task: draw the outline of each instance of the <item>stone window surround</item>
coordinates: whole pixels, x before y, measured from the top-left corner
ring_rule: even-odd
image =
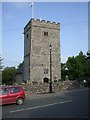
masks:
[[[48,36],[48,32],[44,31],[44,36]]]
[[[44,69],[44,74],[48,74],[48,72],[49,70],[45,68]]]

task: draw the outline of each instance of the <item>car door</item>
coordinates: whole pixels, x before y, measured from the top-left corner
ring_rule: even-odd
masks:
[[[6,104],[9,103],[9,92],[8,88],[3,88],[2,91],[2,104]]]
[[[9,88],[10,90],[10,94],[9,95],[10,101],[11,103],[15,103],[18,95],[18,92],[20,92],[20,89],[17,87],[13,87]]]

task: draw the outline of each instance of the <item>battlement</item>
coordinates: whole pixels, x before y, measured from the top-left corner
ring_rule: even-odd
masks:
[[[58,27],[59,30],[60,24],[60,23],[53,22],[49,21],[42,20],[40,19],[36,19],[32,18],[27,24],[24,29],[26,28],[30,28],[32,26],[30,25],[37,26],[44,26],[45,27],[46,26],[51,27],[52,25],[53,28]]]
[[[46,23],[58,25],[61,23],[59,23],[48,21],[37,19],[32,18],[30,21],[39,22],[44,23]]]

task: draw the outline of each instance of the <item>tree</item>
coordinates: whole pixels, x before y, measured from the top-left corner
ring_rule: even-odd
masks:
[[[90,49],[87,53],[87,59],[89,63],[90,61]]]
[[[76,56],[75,60],[76,58],[77,63],[77,67],[78,75],[78,79],[81,80],[85,79],[87,76],[88,68],[88,64],[86,54],[85,56],[81,50],[78,56]]]
[[[3,59],[0,54],[0,72],[3,68],[3,67],[2,63],[3,65],[2,61],[3,63]]]
[[[24,62],[24,61],[17,66],[17,70],[21,68],[23,66]]]
[[[61,63],[61,79],[64,80],[65,80],[66,75],[68,74],[66,70],[66,64],[65,63]]]
[[[80,55],[74,56],[76,57],[72,56],[74,57],[69,57],[66,63],[66,65],[68,69],[69,74],[69,78],[73,80],[76,79],[80,81],[81,80],[83,80],[87,78],[90,73],[88,70],[88,68],[90,65],[88,63],[86,54],[85,56],[81,50],[79,54]]]
[[[15,82],[15,78],[16,68],[14,67],[6,67],[2,72],[2,83],[11,84],[13,84]]]
[[[77,79],[78,75],[77,75],[76,62],[77,62],[74,56],[73,57],[69,57],[66,63],[66,67],[68,68],[68,73],[70,81],[71,80]]]
[[[3,66],[2,63],[3,65],[2,61],[3,63],[3,59],[0,54],[0,84],[2,84],[2,73]]]

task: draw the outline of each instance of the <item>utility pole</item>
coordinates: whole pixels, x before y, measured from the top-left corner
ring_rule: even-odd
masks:
[[[49,45],[50,51],[50,81],[49,92],[52,93],[52,52],[51,54],[52,50],[52,45],[51,44]]]

